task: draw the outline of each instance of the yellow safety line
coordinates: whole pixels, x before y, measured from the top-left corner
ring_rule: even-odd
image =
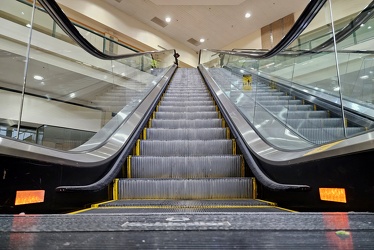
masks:
[[[279,208],[278,209],[290,212],[294,213],[298,213],[298,211],[296,211],[284,208],[276,206],[275,207],[275,208]]]
[[[140,155],[140,140],[138,139],[136,143],[135,155],[138,156]]]
[[[75,215],[73,214],[78,214],[84,212],[89,211],[93,209],[96,209],[94,208],[90,207],[92,208],[88,208],[76,211],[68,213],[68,214]]]
[[[232,151],[233,155],[236,155],[236,140],[234,139],[232,139]]]
[[[230,128],[228,127],[226,127],[226,138],[229,139],[231,138]]]
[[[315,112],[317,109],[317,107],[314,103],[313,108]]]
[[[155,110],[152,114],[152,119],[156,119],[156,113]]]
[[[100,206],[101,205],[102,205],[116,201],[117,200],[111,200],[103,202],[100,203],[96,203],[91,205],[91,208],[96,208]]]
[[[222,127],[225,128],[226,127],[226,123],[225,119],[222,118],[221,121],[222,119]]]
[[[146,140],[147,138],[147,128],[144,128],[143,131],[143,140]]]
[[[264,202],[272,206],[277,206],[277,204],[273,202],[271,202],[264,200],[258,199],[254,199],[261,202]]]
[[[111,209],[115,208],[128,209],[163,209],[167,208],[172,209],[189,209],[187,208],[193,209],[197,209],[197,208],[201,209],[205,209],[210,208],[208,209],[231,208],[278,208],[287,211],[287,209],[285,209],[273,206],[259,205],[249,206],[251,205],[244,205],[240,206],[240,205],[235,206],[225,205],[219,206],[221,205],[209,206],[179,206],[167,205],[161,206],[163,205],[159,206],[112,206],[96,207],[99,209]],[[290,212],[293,210],[289,210]]]
[[[257,197],[257,186],[256,179],[254,178],[252,178],[252,199],[256,199]]]
[[[114,179],[113,188],[113,200],[118,200],[118,187],[119,179]]]
[[[245,177],[245,164],[243,155],[240,155],[240,159],[241,171],[241,177]]]
[[[148,124],[148,128],[151,128],[152,126],[152,119],[149,119]]]
[[[131,160],[132,156],[130,154],[127,158],[127,178],[132,178],[132,174],[131,169],[132,165],[131,167]]]

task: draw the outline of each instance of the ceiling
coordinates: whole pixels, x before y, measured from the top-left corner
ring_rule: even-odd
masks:
[[[152,27],[179,42],[197,51],[204,48],[220,49],[232,43],[289,14],[302,11],[309,2],[309,0],[210,0],[104,0],[108,3],[132,17]],[[155,17],[159,18],[163,23],[166,17],[170,17],[171,21],[164,28],[151,21]],[[198,41],[197,46],[187,41],[191,38]],[[244,17],[246,13],[250,13],[252,17],[248,18]],[[204,43],[198,44],[201,38],[205,39]]]

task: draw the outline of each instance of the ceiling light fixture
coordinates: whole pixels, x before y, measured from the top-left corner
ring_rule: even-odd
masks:
[[[166,17],[165,20],[168,24],[169,23],[171,22],[171,18],[170,17]]]
[[[44,80],[44,77],[43,77],[39,75],[34,75],[33,79],[34,78],[36,80],[40,80],[40,81]]]
[[[248,18],[252,15],[250,13],[246,13],[245,16],[245,18]]]
[[[200,43],[204,43],[205,41],[204,37],[203,39],[202,37],[200,40]]]

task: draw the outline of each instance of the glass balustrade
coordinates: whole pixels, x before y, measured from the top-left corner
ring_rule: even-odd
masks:
[[[107,139],[129,116],[156,85],[163,76],[174,64],[175,59],[173,50],[143,54],[139,55],[135,54],[123,59],[115,60],[102,60],[93,56],[74,44],[72,40],[59,31],[50,17],[38,8],[34,14],[34,24],[31,18],[32,8],[18,1],[1,1],[1,26],[6,28],[1,30],[0,43],[1,62],[0,73],[0,104],[2,108],[0,112],[0,137],[7,137],[62,150],[71,150],[89,141],[90,145],[98,145]],[[94,33],[84,36],[90,40],[96,40],[95,44],[107,52],[107,46],[117,45],[116,53],[128,53],[128,48],[124,47],[115,41],[111,41],[111,45]],[[29,56],[27,56],[29,35],[31,25],[33,29],[30,41]]]
[[[370,1],[350,2],[338,0],[326,3],[322,10],[300,37],[309,38],[308,45],[297,45],[298,41],[294,42],[288,49],[274,57],[266,59],[254,59],[246,55],[244,50],[240,55],[234,52],[213,50],[202,50],[200,56],[200,62],[227,96],[252,126],[267,142],[280,149],[287,150],[295,150],[333,142],[361,134],[373,129],[374,112],[374,75],[372,46],[374,33],[371,28],[372,18],[362,25],[344,40],[337,43],[331,43],[329,47],[319,51],[312,50],[328,40],[351,21],[357,14],[365,8]],[[323,26],[325,31],[328,26],[329,35],[321,37],[316,37],[312,34],[319,34],[318,29]]]

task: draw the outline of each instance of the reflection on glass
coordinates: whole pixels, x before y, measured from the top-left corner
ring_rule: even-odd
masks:
[[[35,13],[35,27],[31,41],[30,59],[28,65],[25,93],[23,101],[20,135],[19,140],[62,150],[70,150],[78,147],[88,141],[97,145],[106,140],[129,116],[144,99],[168,70],[174,63],[173,51],[165,51],[133,56],[118,60],[101,60],[94,57],[75,45],[52,21],[43,11],[39,10]],[[17,18],[19,10],[30,11],[29,6],[13,0],[3,11],[9,11],[5,16],[9,17],[7,21],[7,34],[1,38],[1,46],[0,51],[3,62],[0,71],[0,101],[3,105],[0,114],[0,135],[14,139],[17,128],[22,95],[23,75],[25,64],[26,45],[22,42],[28,35],[27,18]],[[112,40],[104,39],[98,35],[81,29],[86,38],[109,54],[124,53],[129,53],[129,50]],[[19,22],[8,21],[15,19]]]
[[[348,1],[337,0],[332,2],[332,9],[326,5],[304,32],[286,51],[271,58],[258,60],[245,56],[238,56],[230,52],[208,51],[202,51],[201,61],[224,92],[232,101],[263,138],[273,145],[284,149],[291,148],[281,142],[292,134],[295,140],[303,140],[316,145],[332,142],[363,133],[373,128],[374,111],[374,76],[372,42],[374,36],[373,29],[373,18],[369,19],[350,31],[351,33],[336,45],[337,52],[333,42],[332,24],[337,32],[349,28],[358,22],[355,18],[363,13],[370,16],[372,11],[370,6],[366,8],[371,1]],[[244,88],[241,84],[241,80],[246,75],[251,75],[253,82],[250,90]],[[321,50],[313,50],[323,43],[327,45]],[[327,15],[331,11],[333,20]]]

